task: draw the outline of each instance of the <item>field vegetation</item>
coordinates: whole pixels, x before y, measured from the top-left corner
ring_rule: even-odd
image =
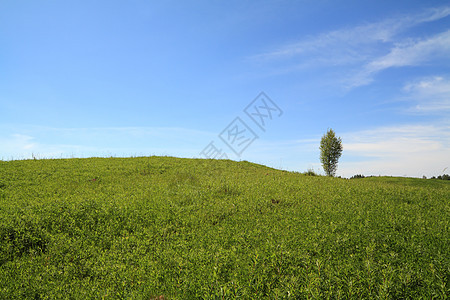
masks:
[[[355,298],[378,299],[443,299],[449,296],[450,260],[450,181],[386,177],[374,177],[352,180],[282,171],[243,161],[188,159],[165,157],[142,157],[138,158],[108,158],[0,161],[0,299],[235,299],[344,299]]]

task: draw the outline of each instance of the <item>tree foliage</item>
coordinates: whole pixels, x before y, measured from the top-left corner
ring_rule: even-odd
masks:
[[[320,159],[324,170],[327,176],[334,176],[336,172],[338,164],[338,161],[341,155],[343,150],[342,141],[340,137],[336,137],[335,133],[332,129],[328,129],[327,133],[322,137],[320,145]]]

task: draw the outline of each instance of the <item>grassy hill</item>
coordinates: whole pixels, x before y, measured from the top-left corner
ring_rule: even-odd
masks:
[[[247,162],[184,159],[165,157],[144,157],[140,158],[110,158],[39,160],[0,162],[0,299],[48,298],[137,299],[218,299],[241,298],[245,299],[362,298],[444,298],[449,295],[450,283],[450,181],[380,177],[350,180],[306,175],[277,170]]]

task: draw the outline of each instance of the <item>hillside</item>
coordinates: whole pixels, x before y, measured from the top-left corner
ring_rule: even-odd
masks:
[[[444,298],[450,294],[450,259],[450,181],[383,177],[348,180],[286,172],[247,162],[156,157],[108,158],[37,160],[0,162],[0,299],[31,298],[154,299],[162,295],[164,299],[283,298]]]

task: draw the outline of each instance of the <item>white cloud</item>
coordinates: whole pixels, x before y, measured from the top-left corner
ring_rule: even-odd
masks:
[[[336,61],[347,61],[347,59],[355,60],[366,57],[361,51],[361,46],[367,45],[371,45],[376,42],[382,42],[386,43],[395,41],[395,36],[401,32],[411,27],[427,22],[435,21],[446,17],[450,15],[450,7],[441,7],[429,9],[422,13],[391,18],[378,22],[366,24],[354,27],[331,31],[293,43],[285,45],[273,51],[257,55],[253,58],[266,60],[273,59],[288,58],[297,55],[314,52],[318,55],[324,58],[332,56]],[[370,51],[370,46],[364,50]]]
[[[14,133],[9,135],[0,136],[0,143],[2,146],[0,149],[0,159],[29,159],[34,157],[43,158],[57,158],[63,156],[67,157],[72,156],[81,151],[93,150],[93,148],[78,146],[80,145],[74,145],[50,143],[45,143],[39,142],[39,137],[27,135],[27,134]]]
[[[19,134],[15,134],[12,136],[13,140],[18,147],[22,147],[24,149],[30,149],[34,147],[35,145],[35,143],[31,142],[35,139],[33,137],[25,135]]]
[[[296,59],[296,62],[303,66],[332,65],[344,65],[356,63],[367,60],[372,54],[373,48],[367,46],[379,41],[385,42],[391,39],[393,34],[393,26],[387,25],[387,23],[372,24],[360,26],[354,28],[338,30],[324,33],[317,36],[307,38],[301,41],[285,45],[273,51],[256,55],[251,58],[254,60],[266,62],[271,61],[279,61],[285,59]]]
[[[436,8],[431,8],[424,12],[424,13],[420,14],[415,17],[412,17],[414,22],[418,24],[419,23],[435,21],[446,17],[450,15],[450,7],[440,7]]]
[[[417,81],[406,84],[403,89],[406,94],[407,92],[407,99],[417,104],[409,110],[413,112],[426,113],[440,113],[448,114],[450,110],[450,78],[446,78],[439,76],[433,76],[435,77],[424,78]]]
[[[397,127],[384,127],[375,129],[344,134],[342,138],[344,142],[344,156],[355,157],[359,158],[358,162],[342,160],[338,170],[338,174],[348,177],[355,174],[376,175],[409,176],[417,177],[439,175],[445,167],[450,167],[450,158],[448,154],[450,151],[450,126],[444,124],[440,126],[434,125],[404,125]]]
[[[254,56],[254,60],[265,63],[278,63],[278,71],[268,72],[270,74],[279,74],[297,71],[306,67],[330,67],[343,66],[352,68],[351,73],[342,75],[341,84],[348,88],[353,88],[371,83],[375,74],[388,68],[418,65],[436,58],[450,56],[450,30],[433,36],[420,39],[412,37],[403,37],[409,28],[430,22],[439,20],[450,16],[450,6],[432,8],[416,14],[404,15],[350,28],[345,28],[324,33],[282,46],[274,50]],[[282,65],[285,60],[288,66]]]
[[[22,134],[13,134],[7,137],[0,137],[0,143],[2,146],[2,151],[5,152],[13,153],[15,151],[20,151],[18,152],[33,150],[36,146],[36,144],[33,137],[28,135]]]
[[[438,34],[427,39],[415,41],[409,41],[398,45],[391,49],[387,55],[374,59],[365,65],[362,71],[355,77],[351,79],[351,87],[359,86],[370,83],[375,74],[386,69],[395,67],[414,66],[439,58],[446,57],[450,57],[450,29],[448,31]]]
[[[345,177],[350,177],[355,174],[374,175],[422,177],[424,175],[429,177],[440,175],[446,167],[450,167],[450,123],[441,123],[434,125],[407,125],[383,127],[340,134],[342,138],[344,150],[338,166],[337,175]],[[320,135],[316,138],[303,140],[273,141],[259,140],[244,153],[244,159],[278,168],[303,172],[312,167],[317,172],[323,174],[322,168],[319,159],[319,153]]]
[[[19,128],[8,128],[3,126],[2,130],[3,136],[0,136],[0,159],[22,159],[35,157],[44,158],[75,157],[101,156],[161,155],[172,155],[176,156],[197,155],[215,135],[207,132],[182,128],[156,127],[124,127],[102,128],[57,128],[34,126],[23,126]]]
[[[1,148],[0,159],[17,159],[30,158],[34,155],[39,158],[77,157],[96,156],[166,155],[186,157],[196,157],[210,139],[215,138],[214,134],[194,130],[174,128],[148,128],[140,127],[126,128],[62,129],[37,127],[26,129],[32,134],[15,134],[0,138]],[[344,151],[338,169],[338,175],[349,177],[355,174],[375,175],[410,176],[416,177],[440,175],[445,167],[450,167],[450,123],[435,125],[408,125],[385,127],[341,134],[344,144]],[[278,168],[301,171],[311,168],[320,173],[321,169],[318,156],[319,137],[311,139],[287,141],[275,141],[259,140],[247,150],[242,158],[248,160]],[[433,80],[421,81],[405,86],[405,90],[428,89],[445,80],[437,78]],[[91,141],[102,136],[105,140],[100,141],[101,146],[91,145]],[[44,136],[53,131],[51,141]],[[111,142],[111,138],[116,139],[117,144]],[[166,140],[176,139],[171,144]],[[79,143],[69,143],[73,140]],[[301,157],[302,161],[297,160]]]

